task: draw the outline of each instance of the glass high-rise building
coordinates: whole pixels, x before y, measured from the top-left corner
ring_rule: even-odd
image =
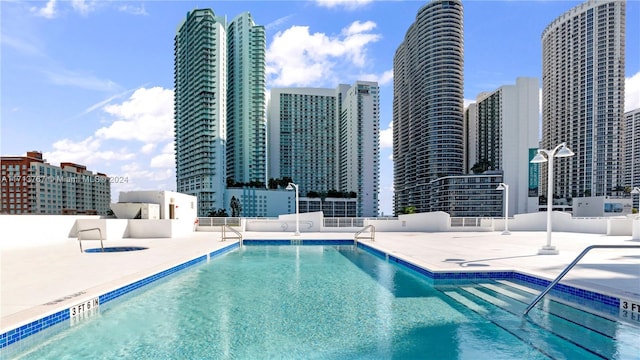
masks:
[[[310,192],[327,193],[332,190],[344,193],[355,193],[356,205],[355,216],[377,217],[379,209],[379,88],[377,82],[357,81],[351,86],[343,84],[334,89],[322,88],[272,88],[269,106],[269,178],[291,178],[299,187],[300,195],[304,197]]]
[[[591,196],[608,196],[623,189],[623,132],[625,69],[625,2],[616,0],[590,0],[567,11],[547,26],[542,34],[543,63],[542,90],[543,106],[542,147],[549,150],[564,142],[576,155],[554,161],[554,193],[549,195],[561,198]],[[543,164],[540,190],[546,193],[546,165]]]
[[[269,105],[269,177],[274,179],[289,178],[298,185],[300,196],[305,196],[310,191],[322,192],[338,188],[338,141],[337,134],[341,102],[340,89],[318,88],[272,88]]]
[[[210,211],[225,207],[222,203],[226,183],[225,174],[225,155],[227,96],[227,50],[226,21],[224,17],[216,16],[210,8],[190,11],[179,27],[174,42],[174,121],[177,191],[196,196],[198,200],[198,216],[206,216]]]
[[[498,171],[503,174],[500,182],[508,183],[510,190],[509,216],[535,211],[538,205],[538,178],[535,165],[528,163],[533,157],[538,146],[539,132],[539,82],[538,78],[518,77],[514,85],[504,85],[493,91],[479,94],[474,104],[469,105],[469,118],[468,138],[474,140],[469,142],[469,169],[474,173],[482,173],[486,171]],[[471,187],[470,194],[480,188],[476,185]],[[501,201],[505,194],[499,194]],[[480,206],[484,206],[480,200]]]
[[[380,171],[379,130],[379,88],[376,82],[358,81],[343,94],[341,118],[339,132],[339,190],[347,192],[354,191],[357,195],[357,216],[376,217],[379,212],[379,175]]]
[[[625,113],[624,142],[625,152],[624,161],[625,159],[624,172],[624,181],[623,181],[625,188],[633,190],[636,187],[640,187],[640,108],[633,110]],[[638,209],[638,201],[640,195],[632,195],[634,203],[634,208]]]
[[[224,193],[228,180],[238,183],[266,183],[266,37],[264,27],[256,25],[248,12],[240,14],[227,24],[226,17],[217,15],[210,9],[200,9],[189,12],[181,24],[175,37],[175,67],[174,71],[175,91],[175,136],[177,191],[198,196],[198,216],[207,216],[209,212],[225,208]]]
[[[266,57],[266,36],[264,27],[255,24],[251,15],[246,12],[239,15],[230,22],[227,28],[228,63],[227,112],[227,124],[226,165],[227,177],[238,183],[266,183]]]
[[[422,7],[417,13],[415,22],[407,30],[404,40],[397,49],[394,58],[393,135],[394,179],[394,211],[398,213],[409,207],[415,207],[416,212],[430,212],[430,182],[444,176],[461,175],[465,172],[464,139],[463,81],[463,6],[460,0],[433,0]]]

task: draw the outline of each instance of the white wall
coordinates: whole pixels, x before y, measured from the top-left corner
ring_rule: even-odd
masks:
[[[175,238],[191,234],[195,227],[193,222],[188,220],[101,219],[97,216],[47,215],[0,215],[0,227],[2,234],[0,241],[0,249],[46,245],[64,242],[77,236],[77,230],[98,227],[103,231],[106,241],[125,238]],[[589,233],[617,236],[631,236],[636,240],[640,240],[640,219],[633,216],[617,218],[572,218],[570,214],[561,212],[552,212],[552,230],[560,232]],[[374,225],[377,232],[435,232],[458,231],[486,231],[482,229],[451,227],[449,214],[442,212],[402,215],[396,220],[385,220],[365,219],[365,225]],[[295,214],[282,215],[277,219],[242,219],[242,231],[281,232],[294,232],[296,225]],[[521,214],[509,219],[509,231],[546,231],[546,212]],[[362,228],[324,228],[322,212],[300,214],[299,220],[300,232],[355,232]],[[98,239],[96,232],[89,232],[82,236],[86,239]],[[502,230],[503,220],[495,219],[496,230]]]
[[[557,211],[553,211],[551,215],[552,223],[552,231],[557,231],[583,233],[598,233],[605,234],[607,230],[607,219],[603,218],[572,218],[571,214]],[[534,212],[536,213],[522,214],[515,215],[514,218],[509,220],[509,230],[514,231],[546,231],[547,212]]]
[[[607,220],[607,226],[606,235],[611,236],[621,236],[628,235],[632,233],[632,223],[631,219],[625,218],[611,218]]]
[[[134,238],[171,238],[171,230],[172,220],[164,219],[154,220],[131,219],[133,220],[129,220],[129,237]]]
[[[197,216],[197,197],[190,195],[177,192],[167,191],[130,191],[128,192],[120,192],[119,197],[119,202],[128,203],[126,202],[137,203],[151,203],[160,205],[160,219],[170,219],[170,206],[174,203],[174,218],[194,221]]]
[[[604,196],[598,196],[596,197],[581,197],[573,199],[573,214],[578,217],[591,217],[614,216],[625,216],[631,214],[632,202],[632,198],[620,198]],[[613,207],[614,203],[621,211],[619,212],[605,212],[605,209]]]
[[[432,212],[430,213],[424,213],[400,215],[397,220],[367,220],[364,225],[374,225],[376,231],[386,231],[401,232],[405,231],[410,232],[418,232],[423,231],[427,232],[448,231],[450,230],[450,215],[444,212]]]
[[[632,240],[640,240],[640,218],[634,217],[636,218],[632,218]]]
[[[63,242],[67,241],[69,237],[75,236],[75,224],[77,219],[99,219],[99,216],[76,215],[0,215],[0,227],[1,231],[0,244],[0,249],[17,247],[34,246]]]
[[[286,215],[280,215],[277,220],[275,219],[246,219],[245,227],[244,231],[257,231],[272,232],[274,231],[295,232],[296,228],[296,214],[288,214]],[[318,232],[322,231],[323,220],[323,216],[322,212],[312,212],[299,214],[299,230],[301,233],[308,232]]]
[[[78,219],[69,237],[78,237],[78,235],[84,240],[99,240],[101,235],[103,240],[116,240],[129,237],[128,224],[128,219]],[[96,228],[100,229],[100,231],[89,230]],[[90,231],[83,231],[79,234],[80,230],[88,230]]]
[[[85,229],[99,228],[105,242],[127,238],[176,238],[191,234],[195,229],[194,222],[188,219],[180,220],[108,219],[102,219],[98,216],[74,215],[0,215],[0,228],[2,232],[0,239],[0,249],[48,245],[65,242],[77,238],[78,230]],[[99,240],[100,233],[96,231],[88,231],[81,234],[83,240]]]
[[[225,208],[230,216],[232,215],[230,204],[231,199],[234,195],[240,202],[242,207],[241,216],[250,217],[276,217],[281,214],[289,212],[295,212],[295,191],[291,191],[282,189],[277,190],[269,189],[241,188],[229,188],[224,190],[224,206],[220,206]],[[258,214],[253,214],[254,211]]]

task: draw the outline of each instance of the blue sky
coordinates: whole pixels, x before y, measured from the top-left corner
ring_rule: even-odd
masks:
[[[391,159],[392,71],[394,53],[424,1],[319,0],[315,1],[73,1],[22,1],[2,0],[0,4],[0,154],[21,155],[30,150],[41,150],[50,164],[70,161],[86,165],[88,169],[127,178],[126,182],[112,184],[114,202],[120,191],[143,189],[176,190],[173,150],[173,40],[177,27],[188,11],[197,8],[212,8],[217,15],[226,15],[229,21],[243,11],[250,11],[256,22],[267,28],[268,87],[302,86],[335,88],[339,83],[350,84],[357,80],[377,80],[381,87],[381,211],[387,215],[392,214],[393,164]],[[491,91],[503,85],[514,83],[518,76],[541,77],[541,32],[552,21],[581,1],[476,1],[464,1],[465,100],[472,101],[481,91]],[[627,2],[626,77],[626,110],[640,108],[640,2],[632,0]]]

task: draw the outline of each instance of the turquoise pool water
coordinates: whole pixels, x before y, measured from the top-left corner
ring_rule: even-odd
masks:
[[[15,357],[22,359],[390,359],[495,359],[602,358],[633,359],[639,356],[638,329],[575,310],[561,304],[547,303],[548,312],[534,311],[530,320],[523,320],[518,314],[527,304],[506,298],[487,285],[468,284],[433,288],[425,278],[350,246],[246,246],[141,290],[100,307],[100,312],[56,334]]]

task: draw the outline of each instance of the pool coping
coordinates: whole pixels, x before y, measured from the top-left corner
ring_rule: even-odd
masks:
[[[90,308],[97,299],[95,305],[99,306],[177,272],[219,256],[231,251],[241,246],[239,242],[235,242],[214,251],[203,254],[130,283],[102,293],[92,299],[86,299],[72,306],[65,305],[54,309],[46,315],[38,319],[17,324],[0,335],[0,350],[17,343],[31,336],[60,323],[71,320],[71,312],[79,310],[79,306]],[[487,279],[494,280],[518,280],[534,286],[546,287],[551,281],[547,279],[516,270],[458,271],[432,271],[411,261],[361,242],[355,242],[357,247],[373,255],[424,276],[436,286],[450,284],[460,281],[467,281]],[[594,302],[602,305],[605,309],[596,309],[612,315],[617,315],[622,300],[618,297],[612,296],[574,286],[558,284],[554,288],[555,294],[562,294]],[[325,245],[354,245],[354,239],[302,239],[291,240],[252,239],[243,241],[244,245],[252,246],[257,245],[289,246],[296,245],[312,246]]]

